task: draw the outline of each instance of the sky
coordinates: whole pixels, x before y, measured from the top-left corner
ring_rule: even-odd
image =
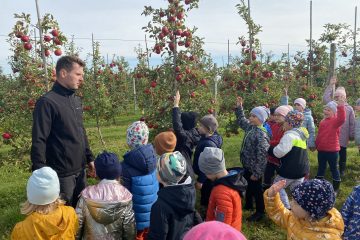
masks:
[[[85,58],[87,53],[91,52],[91,34],[93,33],[95,39],[123,39],[121,40],[100,40],[100,50],[103,56],[107,56],[111,59],[112,55],[124,56],[131,66],[136,65],[136,55],[134,48],[139,45],[145,47],[144,39],[146,34],[141,28],[146,25],[150,19],[141,15],[145,5],[150,5],[155,8],[167,6],[167,0],[106,0],[102,1],[88,0],[38,0],[40,7],[40,14],[52,13],[59,24],[61,30],[70,38],[74,36],[76,46],[82,48],[81,57]],[[255,22],[261,25],[263,30],[259,35],[264,52],[271,52],[278,56],[287,51],[287,44],[290,44],[290,53],[306,50],[305,39],[309,39],[309,15],[310,1],[306,0],[251,0],[251,14]],[[198,9],[191,10],[185,24],[190,27],[194,26],[198,28],[197,35],[204,38],[205,44],[204,48],[220,66],[227,63],[227,41],[230,40],[230,55],[237,55],[241,50],[240,46],[235,44],[239,36],[247,34],[247,27],[237,12],[235,6],[240,0],[200,0]],[[358,0],[313,0],[313,38],[317,39],[323,31],[323,25],[327,23],[346,23],[354,27],[355,6],[360,5]],[[6,38],[15,23],[13,14],[23,12],[31,14],[33,23],[37,20],[36,13],[35,0],[0,0],[0,65],[5,73],[10,73],[8,58],[11,54]],[[149,62],[153,65],[159,63],[158,57],[152,57]]]

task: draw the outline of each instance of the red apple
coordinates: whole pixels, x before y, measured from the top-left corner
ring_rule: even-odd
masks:
[[[177,74],[176,77],[176,81],[182,81],[180,80],[184,77],[183,76],[182,74]]]
[[[162,33],[166,36],[169,32],[168,28],[165,26],[163,27],[162,28]]]
[[[165,14],[162,10],[159,14],[160,17],[164,17],[165,15]]]
[[[169,17],[168,18],[168,22],[175,22],[176,21],[176,17],[175,16],[171,16]]]
[[[46,57],[50,56],[51,53],[49,49],[46,49],[45,51],[45,55]]]
[[[62,53],[61,49],[56,49],[54,52],[55,55],[57,56],[61,56],[62,54]]]
[[[208,112],[209,114],[213,114],[214,113],[214,109],[210,108],[209,107]]]
[[[178,14],[176,15],[179,20],[182,20],[183,19],[185,14],[183,13],[185,12],[178,12],[180,13],[176,13]]]
[[[180,66],[176,66],[175,70],[176,72],[180,72],[181,69]]]
[[[150,89],[146,88],[144,91],[145,94],[150,94],[151,93]]]
[[[31,50],[32,48],[32,47],[31,43],[27,42],[24,44],[24,48],[27,50]]]
[[[174,35],[181,36],[182,32],[182,30],[180,29],[178,29],[174,31]]]
[[[58,30],[54,29],[51,31],[51,33],[54,37],[58,37],[59,33]]]
[[[191,69],[187,67],[186,68],[185,70],[186,74],[190,74],[191,73]]]
[[[155,88],[157,85],[156,81],[152,81],[150,85],[151,85],[152,88]]]
[[[172,42],[171,41],[168,45],[170,50],[173,51],[174,51],[175,47],[175,44]]]
[[[185,44],[186,49],[187,48],[191,46],[191,42],[190,41],[186,41]]]
[[[162,31],[158,36],[159,39],[163,39],[165,36],[165,35]]]
[[[7,140],[11,138],[12,136],[10,133],[6,132],[5,131],[2,135],[3,139]]]
[[[24,42],[29,42],[30,39],[29,36],[24,35],[22,36],[21,37],[21,41]]]
[[[56,45],[60,45],[63,43],[60,41],[61,40],[56,37],[55,38],[54,36],[53,41]]]
[[[202,85],[206,85],[207,84],[207,80],[205,79],[201,79],[200,82]]]
[[[46,35],[44,37],[44,41],[46,42],[50,42],[52,38],[50,37],[52,36]]]
[[[195,92],[191,92],[190,96],[191,98],[195,98],[196,96]]]

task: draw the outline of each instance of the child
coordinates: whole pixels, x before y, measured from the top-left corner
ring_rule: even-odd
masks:
[[[302,98],[296,98],[294,102],[294,106],[296,110],[303,113],[304,115],[304,120],[302,126],[302,127],[306,128],[309,134],[309,137],[307,141],[307,145],[310,150],[313,151],[316,149],[315,144],[315,128],[314,119],[313,119],[311,110],[306,106],[306,100]],[[284,96],[282,96],[280,101],[282,105],[287,105],[289,97],[287,93],[287,89],[285,87],[284,92]]]
[[[75,212],[73,208],[68,206],[64,206],[65,202],[59,199],[60,189],[59,179],[56,172],[49,167],[42,167],[42,168],[35,170],[30,177],[27,184],[27,201],[22,204],[21,213],[27,215],[26,219],[16,224],[11,235],[11,239],[16,240],[29,240],[36,239],[40,240],[55,239],[74,239],[78,228],[78,220]]]
[[[351,240],[360,239],[360,186],[356,186],[353,191],[347,199],[342,208],[341,211],[342,216],[344,220],[345,228],[343,238],[345,240]]]
[[[122,165],[123,173],[122,178],[124,185],[133,195],[133,208],[135,215],[137,234],[136,240],[146,239],[150,222],[150,217],[151,207],[157,198],[157,193],[159,188],[159,184],[156,177],[156,159],[154,149],[152,145],[148,144],[148,137],[149,133],[147,125],[144,122],[136,121],[127,128],[127,143],[131,150],[123,156],[124,159]]]
[[[285,120],[285,116],[286,116],[288,112],[292,110],[292,107],[291,107],[287,105],[282,105],[284,106],[277,107],[274,112],[273,117],[273,123],[269,126],[271,126],[271,129],[272,135],[270,139],[270,146],[275,147],[280,141],[280,140],[284,134],[285,130],[284,132],[283,124]],[[264,175],[264,179],[263,188],[264,190],[270,187],[273,182],[273,179],[275,175],[275,173],[280,164],[280,160],[278,158],[269,155],[267,159],[267,162]]]
[[[269,151],[269,155],[280,159],[280,164],[277,170],[278,175],[276,177],[274,181],[275,182],[286,180],[286,184],[284,188],[280,190],[280,196],[282,201],[286,208],[290,208],[288,197],[285,190],[286,187],[290,187],[291,190],[304,181],[304,177],[309,170],[309,163],[307,151],[306,141],[308,137],[307,129],[301,127],[304,117],[304,116],[301,112],[294,110],[296,111],[291,111],[286,115],[284,125],[285,134],[281,139],[278,145],[274,147],[270,145]]]
[[[350,139],[354,139],[355,123],[355,116],[353,108],[346,102],[346,92],[344,87],[338,87],[334,93],[334,101],[344,100],[345,104],[345,112],[346,114],[345,121],[342,125],[340,131],[340,138],[339,136],[340,145],[339,158],[340,156],[339,162],[340,176],[344,176],[345,171],[346,167],[347,151],[347,145]],[[329,84],[324,93],[323,99],[324,105],[331,101],[333,92],[335,88],[336,83],[338,78],[334,77],[330,79]]]
[[[237,102],[236,115],[239,126],[245,131],[245,135],[242,144],[240,152],[240,159],[245,170],[244,176],[248,183],[245,200],[245,209],[252,209],[253,207],[252,201],[254,196],[256,204],[256,212],[247,219],[247,221],[258,221],[262,219],[264,215],[264,204],[262,186],[262,177],[266,166],[267,158],[267,153],[269,146],[269,137],[266,131],[263,127],[263,124],[269,116],[267,109],[264,107],[257,107],[251,110],[249,120],[246,119],[243,112],[243,100],[241,97],[237,97]]]
[[[287,239],[302,239],[321,240],[325,239],[340,240],[344,230],[344,223],[340,213],[333,207],[335,202],[335,196],[333,188],[327,180],[314,179],[312,180],[306,181],[294,188],[291,193],[293,198],[291,202],[291,211],[285,208],[280,199],[279,191],[286,185],[286,180],[284,180],[277,182],[270,188],[264,192],[264,197],[266,209],[269,217],[279,226],[287,231]]]
[[[236,230],[228,225],[221,222],[215,221],[209,221],[200,224],[194,227],[188,232],[186,234],[184,238],[184,240],[246,240],[245,236],[240,232]]]
[[[149,240],[158,240],[162,239],[173,240],[182,239],[186,232],[192,228],[194,224],[195,208],[195,189],[190,176],[187,175],[186,160],[180,152],[175,152],[171,153],[166,153],[161,156],[158,162],[157,169],[157,180],[165,186],[159,190],[157,200],[152,207],[151,212],[151,222],[148,237]]]
[[[320,123],[318,133],[315,144],[318,151],[318,169],[316,178],[320,179],[324,178],[327,162],[329,163],[330,169],[332,174],[334,190],[337,195],[339,190],[341,180],[337,163],[340,148],[339,141],[339,136],[340,128],[345,121],[345,113],[344,100],[339,100],[339,104],[333,101],[330,102],[325,106],[323,111],[324,115],[324,119]]]
[[[124,187],[119,182],[122,171],[122,167],[116,154],[107,152],[100,153],[95,160],[96,175],[101,180],[98,184],[90,186],[82,191],[79,202],[77,204],[76,210],[79,220],[79,227],[77,239],[135,239],[136,233],[134,214],[132,207],[132,194]]]
[[[218,148],[206,147],[199,157],[199,166],[201,171],[205,173],[207,178],[213,182],[213,188],[211,192],[209,203],[206,216],[206,221],[211,221],[216,220],[228,224],[241,232],[242,218],[241,196],[239,195],[246,191],[247,183],[243,176],[243,172],[239,169],[235,169],[227,171],[225,165],[224,152]]]
[[[359,150],[359,154],[360,152],[360,97],[356,102],[356,106],[354,108],[356,112],[357,115],[355,125],[355,145],[357,145]]]
[[[213,115],[209,114],[200,119],[199,124],[198,130],[201,135],[201,138],[196,147],[194,155],[193,168],[194,171],[198,176],[195,186],[198,190],[199,188],[201,192],[200,202],[201,206],[200,211],[203,218],[205,218],[205,216],[209,200],[212,187],[211,181],[207,179],[205,174],[199,169],[198,160],[201,153],[206,147],[212,147],[221,148],[223,141],[222,137],[217,133],[218,124],[217,120]]]
[[[172,152],[173,152],[175,148],[177,143],[177,139],[174,133],[170,131],[165,131],[167,132],[162,132],[157,135],[154,140],[154,145],[155,151],[156,153],[159,157],[165,153]]]
[[[176,146],[175,150],[181,152],[183,156],[187,159],[188,170],[190,169],[193,173],[192,166],[192,159],[193,151],[195,147],[199,141],[201,137],[199,132],[196,127],[196,123],[199,116],[199,114],[195,112],[181,112],[179,107],[180,99],[180,94],[177,90],[174,100],[174,106],[172,112],[172,122],[175,133],[177,140]]]

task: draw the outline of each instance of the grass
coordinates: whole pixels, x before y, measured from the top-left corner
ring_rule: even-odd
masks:
[[[6,164],[0,167],[0,228],[0,239],[9,239],[10,234],[12,229],[16,223],[24,218],[20,213],[18,205],[26,199],[26,182],[31,173],[13,165]],[[94,120],[87,120],[85,124],[89,138],[90,145],[95,155],[104,150],[116,152],[120,158],[127,151],[126,138],[126,129],[129,124],[139,118],[139,116],[129,114],[116,119],[116,125],[108,124],[101,128],[105,146],[101,143],[96,125]],[[341,192],[336,201],[336,208],[340,210],[343,203],[352,190],[355,185],[360,184],[360,161],[358,149],[351,145],[348,149],[348,170],[346,176],[343,180],[341,187]],[[276,240],[286,239],[286,233],[273,224],[267,217],[262,222],[249,224],[244,220],[242,229],[248,240],[255,240],[259,239]],[[242,133],[228,138],[224,137],[224,141],[223,150],[224,150],[227,167],[240,166],[239,151],[242,139]],[[317,161],[316,153],[310,153],[311,171],[311,177],[315,176],[317,169]],[[243,220],[252,212],[243,210]],[[330,172],[328,168],[326,178],[331,180]],[[3,154],[8,150],[0,149]],[[220,134],[225,130],[220,129]]]

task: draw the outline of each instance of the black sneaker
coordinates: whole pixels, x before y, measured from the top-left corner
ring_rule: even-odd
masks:
[[[255,213],[250,216],[247,218],[246,217],[246,221],[251,222],[257,222],[261,220],[264,216],[266,214],[262,213],[255,212]]]

